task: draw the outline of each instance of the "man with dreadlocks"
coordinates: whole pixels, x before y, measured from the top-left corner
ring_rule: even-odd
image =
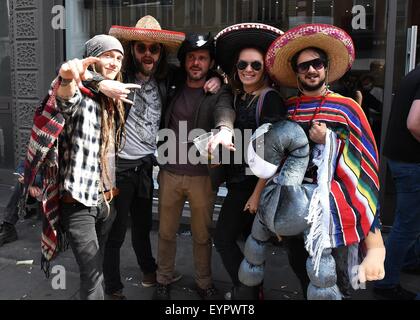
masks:
[[[53,88],[58,88],[56,92],[56,106],[63,116],[65,122],[59,138],[59,183],[61,212],[60,216],[61,224],[66,234],[80,269],[80,279],[81,283],[80,294],[81,299],[104,299],[102,284],[103,277],[102,272],[103,251],[105,242],[115,216],[113,198],[119,194],[115,186],[115,153],[120,145],[119,137],[121,136],[122,120],[117,128],[115,119],[123,119],[124,113],[122,104],[100,94],[94,94],[82,86],[81,81],[91,78],[92,74],[89,69],[98,73],[108,80],[121,79],[120,72],[124,51],[120,42],[114,37],[107,35],[97,35],[85,43],[85,60],[73,59],[63,64],[60,69],[58,78],[53,82]],[[138,85],[121,85],[121,99],[125,101],[130,88],[138,88]]]

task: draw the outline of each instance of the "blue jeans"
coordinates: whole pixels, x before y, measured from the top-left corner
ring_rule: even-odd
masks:
[[[412,247],[420,233],[420,164],[410,163],[406,163],[389,160],[388,163],[396,188],[396,206],[394,223],[390,234],[385,244],[386,248],[385,271],[385,278],[375,283],[375,286],[381,288],[388,288],[396,286],[400,283],[400,272],[403,266],[408,250]]]
[[[418,237],[414,244],[409,249],[405,258],[404,264],[404,268],[413,269],[415,269],[420,268],[420,237]]]

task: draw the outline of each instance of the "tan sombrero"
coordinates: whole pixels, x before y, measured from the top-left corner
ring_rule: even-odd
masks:
[[[335,26],[322,24],[306,24],[290,30],[273,42],[268,51],[266,57],[266,62],[267,70],[271,77],[280,85],[293,88],[297,88],[297,77],[291,65],[291,60],[295,54],[308,47],[315,47],[325,51],[329,59],[329,67],[328,78],[330,82],[340,79],[351,67],[355,59],[355,51],[352,39],[345,31]]]
[[[114,25],[110,27],[109,34],[123,42],[136,41],[153,41],[161,43],[170,51],[175,51],[181,44],[185,38],[185,33],[176,31],[162,30],[160,25],[158,21],[153,17],[148,15],[141,18],[137,23],[135,27],[118,26]]]

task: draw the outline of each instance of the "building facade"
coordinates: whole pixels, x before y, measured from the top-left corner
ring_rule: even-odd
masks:
[[[107,33],[111,25],[134,26],[139,18],[147,14],[154,16],[164,28],[180,31],[210,32],[214,35],[225,27],[236,23],[247,22],[260,22],[272,25],[285,31],[302,23],[328,23],[341,27],[352,36],[356,47],[356,60],[352,69],[346,76],[345,81],[332,86],[338,90],[342,86],[363,88],[371,82],[375,89],[376,104],[363,106],[373,127],[379,147],[382,143],[381,138],[385,136],[393,94],[400,80],[409,68],[410,58],[412,66],[418,62],[413,55],[418,47],[410,39],[410,28],[420,23],[420,2],[411,0],[159,0],[0,0],[0,168],[12,169],[25,154],[35,107],[44,96],[61,62],[67,59],[81,56],[81,49],[85,41],[96,34]],[[391,209],[392,186],[387,175],[386,162],[381,160],[381,170],[383,221],[388,225],[392,223]],[[412,39],[416,40],[415,33]]]

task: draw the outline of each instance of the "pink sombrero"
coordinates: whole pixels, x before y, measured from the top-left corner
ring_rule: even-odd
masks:
[[[322,24],[306,24],[290,30],[273,42],[268,51],[266,57],[266,64],[267,70],[271,77],[280,85],[293,88],[297,88],[297,79],[291,65],[291,60],[295,54],[308,47],[316,47],[326,52],[329,58],[329,81],[332,82],[341,78],[351,67],[355,59],[355,51],[352,39],[345,31],[335,26]]]
[[[240,50],[247,47],[256,47],[261,49],[265,53],[273,41],[283,34],[281,30],[269,25],[258,23],[240,23],[228,27],[219,32],[215,37],[216,45],[216,60],[222,69],[226,74],[230,74],[236,62],[234,59]]]
[[[109,34],[115,37],[124,43],[131,41],[152,41],[162,43],[168,50],[172,51],[176,51],[181,44],[185,38],[185,33],[181,32],[172,31],[166,30],[162,30],[160,24],[154,17],[150,16],[143,16],[137,23],[135,27],[118,26],[114,25],[109,29]]]

